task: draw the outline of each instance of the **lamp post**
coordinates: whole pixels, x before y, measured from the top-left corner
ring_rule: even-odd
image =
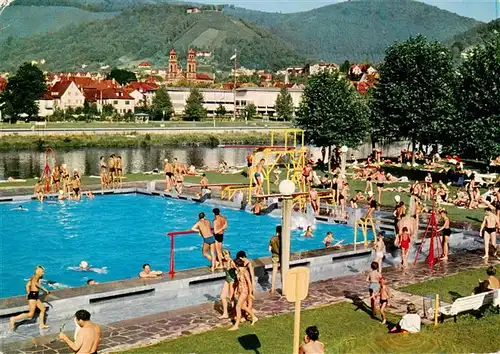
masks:
[[[348,147],[344,145],[344,146],[341,147],[341,154],[342,152],[341,159],[341,175],[345,175],[346,167],[346,160],[348,149]]]
[[[279,192],[283,195],[282,204],[282,224],[281,247],[281,275],[282,289],[283,295],[285,290],[285,276],[289,269],[290,255],[291,222],[292,204],[292,195],[295,191],[296,186],[292,181],[287,179],[282,181],[279,186]]]

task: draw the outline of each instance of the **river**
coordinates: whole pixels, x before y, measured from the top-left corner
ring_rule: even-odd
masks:
[[[178,148],[146,147],[144,148],[97,148],[75,149],[67,151],[56,151],[55,161],[59,164],[66,163],[70,170],[77,169],[82,175],[99,175],[99,160],[100,156],[118,155],[122,157],[124,173],[137,173],[151,171],[156,168],[163,169],[163,160],[167,158],[171,159],[176,158],[180,161],[198,167],[208,166],[214,169],[222,159],[230,166],[242,166],[246,164],[246,155],[249,150],[242,148],[212,148],[200,147]],[[30,178],[40,176],[45,164],[45,153],[37,151],[26,151],[0,152],[0,181],[9,178]],[[396,156],[402,148],[408,147],[405,142],[382,147],[383,156]],[[371,151],[371,144],[365,144],[356,150],[348,152],[348,157],[353,153],[356,158],[365,158]],[[320,148],[312,148],[313,159],[321,157]],[[49,163],[52,169],[54,161],[50,158]]]

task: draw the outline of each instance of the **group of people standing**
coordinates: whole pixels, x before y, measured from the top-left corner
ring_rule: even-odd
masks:
[[[112,153],[107,159],[103,156],[100,157],[100,182],[102,190],[110,188],[121,188],[123,184],[123,165],[121,156],[118,156]]]
[[[51,175],[48,175],[40,179],[34,186],[34,194],[37,199],[42,202],[45,198],[45,193],[51,191],[59,193],[58,199],[66,199],[81,200],[81,179],[78,170],[75,168],[71,177],[66,164],[57,165],[56,163]]]

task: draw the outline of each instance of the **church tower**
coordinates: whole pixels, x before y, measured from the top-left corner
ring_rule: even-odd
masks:
[[[169,65],[168,74],[167,76],[169,81],[173,81],[176,80],[178,73],[178,66],[177,55],[175,49],[172,49],[169,54]]]
[[[196,80],[197,65],[195,52],[192,48],[188,51],[187,62],[187,66],[186,79],[189,80]]]

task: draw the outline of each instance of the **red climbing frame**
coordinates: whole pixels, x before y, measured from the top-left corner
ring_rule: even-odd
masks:
[[[50,186],[51,178],[51,170],[49,162],[49,157],[51,156],[53,160],[54,164],[56,155],[55,151],[51,148],[50,147],[46,149],[45,156],[45,164],[44,169],[39,180],[43,182],[45,179],[45,190],[48,194],[51,190],[51,184]]]
[[[174,258],[175,252],[174,242],[175,236],[182,235],[191,234],[196,233],[196,231],[190,230],[186,230],[184,231],[180,231],[170,232],[166,234],[170,237],[171,244],[170,251],[170,267],[169,274],[171,278],[173,278],[175,274],[175,262]]]

